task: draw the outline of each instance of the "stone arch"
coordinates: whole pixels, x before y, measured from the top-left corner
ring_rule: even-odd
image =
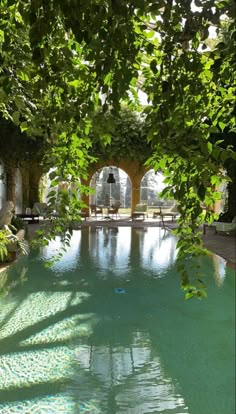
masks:
[[[150,207],[159,207],[163,205],[167,207],[174,205],[174,200],[169,200],[165,198],[161,198],[160,195],[161,191],[167,186],[164,182],[164,176],[160,170],[156,172],[152,169],[149,169],[143,176],[141,182],[141,201],[146,204]]]
[[[118,167],[112,165],[108,166],[105,165],[94,173],[91,178],[90,183],[90,187],[94,188],[95,193],[90,194],[89,204],[104,205],[110,205],[119,202],[122,208],[130,208],[131,204],[131,181],[129,175],[122,169]],[[113,173],[116,183],[112,184],[107,183],[109,173]]]
[[[135,207],[141,200],[140,195],[140,191],[141,181],[143,176],[148,169],[146,168],[137,161],[133,160],[118,160],[120,161],[112,160],[103,160],[98,162],[91,167],[89,171],[88,178],[86,181],[83,181],[84,184],[89,186],[89,184],[94,173],[98,170],[104,167],[109,167],[111,166],[119,168],[125,172],[129,176],[131,183],[131,213]],[[89,196],[83,195],[82,197],[84,202],[89,206]]]
[[[40,197],[39,186],[40,179],[43,173],[43,169],[41,165],[40,165],[36,162],[31,162],[24,166],[23,177],[23,187],[24,193],[28,194],[27,195],[23,203],[27,207],[28,207],[32,208],[35,202],[39,202],[40,201]]]
[[[54,168],[50,168],[50,169],[42,174],[39,180],[39,200],[42,202],[48,202],[48,195],[51,189],[50,184],[51,181],[49,175],[52,171],[53,173]],[[75,188],[73,181],[72,183],[66,182],[63,181],[58,184],[58,186],[54,187],[53,188],[54,192],[58,190],[58,187],[61,188],[66,188],[69,190]],[[81,181],[79,177],[77,181]],[[78,197],[80,197],[79,191],[78,193]]]

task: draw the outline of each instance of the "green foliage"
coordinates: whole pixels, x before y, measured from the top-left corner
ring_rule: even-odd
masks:
[[[20,218],[16,216],[13,216],[11,220],[11,229],[15,235],[19,230],[23,229],[25,233],[25,238],[27,238],[28,228],[28,227],[24,221]]]
[[[4,119],[0,117],[0,127],[1,133],[0,148],[1,158],[5,161],[11,161],[20,162],[28,160],[32,161],[34,160],[40,162],[43,157],[43,155],[47,148],[43,140],[43,138],[33,139],[25,134],[20,132],[19,127],[18,127],[10,121]]]
[[[28,244],[24,239],[20,240],[16,235],[18,230],[23,229],[26,231],[26,227],[24,222],[18,218],[13,217],[10,225],[9,226],[9,230],[0,230],[0,262],[4,262],[8,261],[10,256],[11,256],[11,251],[13,254],[12,246],[14,246],[14,250],[16,250],[20,253],[26,255],[28,254]]]
[[[100,112],[95,114],[93,121],[93,129],[91,133],[92,143],[92,151],[101,159],[110,159],[115,160],[126,159],[138,161],[143,164],[151,154],[151,147],[146,140],[146,130],[145,117],[143,117],[138,113],[131,110],[127,107],[122,107],[119,113],[113,114],[110,110],[104,114]],[[103,140],[100,138],[104,136]]]
[[[222,166],[235,157],[235,151],[212,139],[212,134],[221,134],[227,131],[235,133],[235,120],[233,115],[235,90],[235,28],[233,22],[235,8],[232,0],[217,0],[195,1],[195,5],[201,9],[193,9],[187,0],[160,2],[145,0],[132,1],[62,0],[53,1],[3,0],[0,6],[0,111],[3,119],[8,119],[39,146],[39,152],[43,149],[45,167],[55,166],[56,172],[53,185],[70,181],[75,185],[75,194],[71,197],[67,189],[60,190],[58,201],[55,193],[51,192],[50,201],[51,209],[55,208],[57,201],[61,219],[53,220],[54,228],[47,234],[48,240],[60,232],[67,239],[71,231],[71,223],[78,218],[78,210],[81,206],[76,197],[76,190],[88,191],[78,179],[86,180],[88,168],[94,158],[91,154],[96,150],[98,156],[125,157],[127,153],[142,162],[151,154],[149,165],[166,173],[168,188],[165,193],[179,202],[181,215],[178,233],[180,239],[179,256],[189,253],[195,256],[201,251],[201,240],[196,231],[204,219],[201,213],[201,207],[204,203],[210,211],[218,195],[214,190]],[[138,99],[138,88],[147,94],[148,105],[143,108],[145,127],[140,124],[141,118],[122,112],[118,115],[121,104],[125,102],[127,106],[140,112],[142,106]],[[207,50],[211,25],[215,27],[222,40],[211,50]],[[213,220],[214,216],[209,211],[207,221]],[[187,293],[191,294],[196,291],[191,287]]]
[[[7,232],[4,230],[0,230],[0,262],[5,262],[8,256],[8,252],[7,247],[9,243],[9,240],[7,236]]]

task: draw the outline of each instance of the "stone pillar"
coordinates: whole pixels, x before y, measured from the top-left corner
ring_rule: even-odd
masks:
[[[221,200],[217,200],[215,203],[213,210],[216,214],[220,214],[221,210],[221,204],[222,204]]]
[[[16,202],[16,198],[15,189],[16,189],[15,178],[16,165],[14,161],[8,160],[10,161],[6,161],[5,165],[6,179],[6,200],[8,201],[12,201],[14,204],[14,206]]]
[[[141,199],[141,182],[144,174],[143,171],[137,170],[135,172],[135,170],[130,173],[130,177],[132,185],[132,189],[131,208],[131,212],[133,212],[135,208],[136,204],[139,204]]]
[[[22,177],[22,211],[24,212],[27,207],[29,207],[29,168],[28,164],[24,163],[25,164],[22,164],[20,169]]]
[[[141,190],[140,192],[141,179],[138,185],[136,182],[134,185],[132,181],[132,189],[131,206],[131,212],[133,212],[135,208],[136,204],[140,203],[140,198]]]
[[[32,208],[35,202],[37,202],[41,201],[39,198],[39,184],[42,173],[42,171],[40,167],[37,163],[34,163],[30,165],[29,180],[29,205],[28,207]]]
[[[97,170],[101,168],[111,166],[119,168],[126,172],[126,173],[130,179],[132,188],[131,189],[131,212],[133,212],[136,204],[140,203],[141,186],[141,182],[144,175],[148,170],[142,165],[137,161],[126,160],[122,160],[116,161],[110,159],[105,161],[100,161],[96,164],[91,167],[90,172],[90,177],[92,177],[93,173]],[[90,197],[83,197],[83,201]],[[89,180],[85,184],[89,185]]]

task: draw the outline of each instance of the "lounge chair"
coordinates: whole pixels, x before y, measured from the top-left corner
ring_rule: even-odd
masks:
[[[169,209],[165,209],[161,207],[159,212],[153,212],[153,218],[155,218],[159,216],[163,219],[165,217],[170,217],[173,222],[174,220],[179,214],[178,208],[176,204],[175,204]]]
[[[103,217],[103,211],[102,207],[98,206],[94,204],[92,204],[90,205],[91,215],[94,214],[95,216],[96,218],[97,216],[98,215],[102,215]]]
[[[212,223],[212,226],[215,226],[217,234],[219,232],[223,232],[228,233],[235,232],[236,230],[236,216],[235,216],[232,221],[231,223],[223,222],[217,222],[217,221]]]
[[[109,207],[108,208],[108,216],[110,215],[114,215],[112,216],[116,215],[116,219],[118,215],[120,217],[119,213],[120,203],[114,203]]]
[[[32,214],[35,215],[37,215],[44,218],[44,219],[49,215],[49,211],[47,203],[39,202],[35,202],[32,209]]]
[[[144,217],[148,217],[147,210],[147,204],[137,204],[131,216],[132,221],[137,220],[142,220],[142,221],[146,218]]]
[[[89,213],[89,208],[82,208],[80,214],[81,218],[84,218],[86,222],[86,219],[90,216]]]

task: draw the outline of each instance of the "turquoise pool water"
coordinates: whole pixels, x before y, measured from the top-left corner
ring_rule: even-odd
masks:
[[[180,281],[175,269],[176,249],[176,239],[159,228],[133,229],[126,227],[99,228],[74,231],[71,247],[62,260],[49,269],[45,269],[44,262],[58,248],[59,239],[37,254],[32,252],[28,258],[23,257],[10,267],[8,271],[0,275],[0,281],[2,293],[0,297],[0,414],[45,414],[98,413],[107,414],[146,414],[150,413],[175,414],[234,414],[235,362],[235,272],[227,267],[225,261],[217,256],[199,258],[208,288],[208,300],[184,300],[180,287]]]

